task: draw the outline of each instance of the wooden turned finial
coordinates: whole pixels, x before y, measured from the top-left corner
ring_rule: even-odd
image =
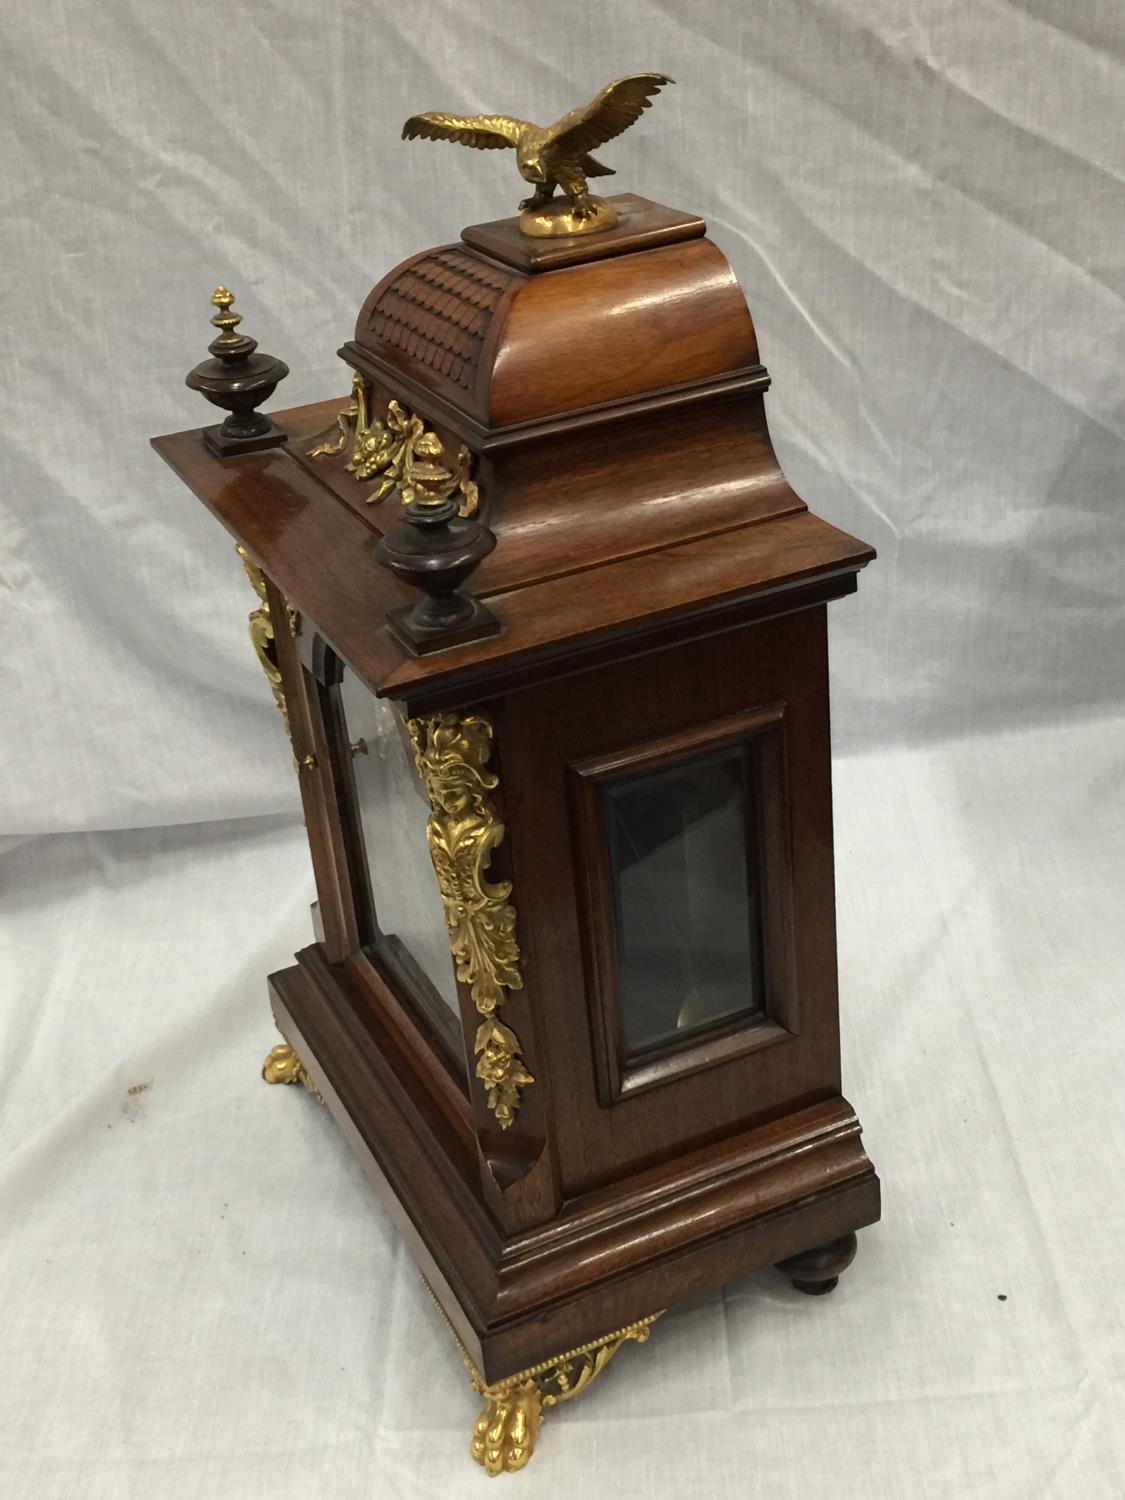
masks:
[[[411,499],[404,505],[402,519],[380,542],[376,554],[377,560],[410,585],[424,591],[424,598],[391,612],[388,617],[392,630],[414,654],[425,654],[499,632],[500,623],[488,608],[459,587],[495,545],[495,536],[478,521],[460,515],[458,499],[446,493],[453,476],[440,462],[443,445],[433,432],[424,432],[415,446],[411,475]]]
[[[243,318],[232,310],[235,296],[221,284],[209,299],[217,310],[209,321],[220,332],[208,347],[212,358],[196,366],[186,377],[186,385],[204,395],[207,400],[231,413],[221,425],[203,430],[204,443],[214,452],[224,457],[273,447],[286,441],[288,435],[272,419],[255,409],[271,396],[278,383],[289,373],[287,364],[271,356],[257,353],[257,341],[236,331]]]

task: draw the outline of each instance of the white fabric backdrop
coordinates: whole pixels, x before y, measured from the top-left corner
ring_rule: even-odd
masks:
[[[256,1071],[272,1039],[262,977],[307,940],[311,882],[300,824],[274,820],[52,840],[8,855],[19,946],[9,967],[24,977],[26,1001],[0,1014],[0,1046],[7,1061],[0,1110],[4,1357],[0,1364],[0,1495],[17,1500],[440,1500],[512,1489],[579,1500],[794,1499],[799,1500],[1119,1500],[1125,1492],[1125,1310],[1121,1273],[1125,1129],[1120,1008],[1125,968],[1121,799],[1100,816],[1106,841],[1090,840],[1092,793],[1071,771],[1088,765],[1103,792],[1121,771],[1125,734],[1090,725],[843,759],[836,774],[844,1073],[884,1186],[884,1222],[862,1234],[859,1255],[831,1298],[805,1299],[769,1270],[668,1315],[643,1348],[625,1350],[593,1391],[546,1418],[539,1450],[525,1475],[490,1481],[467,1454],[477,1402],[411,1262],[326,1113],[302,1091],[265,1088]]]
[[[310,885],[283,733],[243,633],[251,600],[228,538],[146,447],[148,436],[208,419],[181,379],[206,348],[212,286],[232,285],[248,331],[292,366],[278,405],[347,391],[336,350],[374,280],[404,255],[509,209],[519,189],[509,160],[396,137],[416,108],[505,109],[548,120],[621,72],[658,68],[677,78],[637,128],[605,151],[621,186],[703,214],[744,282],[771,374],[770,425],[789,478],[816,511],[877,545],[881,557],[832,616],[846,1072],[887,1190],[887,1211],[835,1299],[800,1305],[767,1276],[678,1315],[583,1403],[548,1423],[537,1481],[588,1493],[718,1494],[1109,1497],[1124,1494],[1123,1421],[1121,895],[1122,526],[1125,209],[1125,18],[1118,0],[772,0],[366,4],[5,1],[0,46],[6,83],[0,189],[4,673],[0,721],[5,948],[0,997],[0,1213],[7,1358],[0,1365],[0,1493],[45,1497],[454,1494],[471,1488],[461,1376],[384,1221],[318,1112],[253,1084],[268,1032],[262,976],[306,940]]]
[[[1013,5],[1004,0],[779,0],[775,3],[456,4],[159,3],[161,0],[6,2],[3,42],[11,141],[0,170],[7,312],[0,342],[5,388],[0,468],[12,620],[0,703],[7,754],[0,827],[26,832],[142,825],[278,811],[294,804],[280,739],[241,637],[246,587],[225,535],[146,447],[150,434],[205,423],[209,409],[181,383],[210,340],[208,295],[220,279],[236,290],[247,330],[291,366],[281,405],[348,391],[336,353],[374,280],[405,255],[510,209],[521,187],[507,157],[397,138],[403,117],[417,108],[507,109],[549,120],[622,72],[657,68],[677,79],[635,129],[605,150],[619,185],[703,214],[745,285],[774,387],[768,398],[771,428],[790,479],[816,510],[879,547],[860,598],[834,613],[839,750],[1100,710],[1122,695],[1125,653],[1109,644],[1120,621],[1125,232],[1125,23],[1118,0]]]

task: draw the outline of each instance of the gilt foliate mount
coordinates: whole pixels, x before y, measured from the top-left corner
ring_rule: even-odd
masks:
[[[403,124],[403,139],[446,140],[481,150],[515,148],[519,174],[535,188],[531,197],[521,201],[520,229],[536,237],[595,232],[611,228],[616,220],[612,205],[588,192],[587,178],[614,175],[613,169],[597,161],[590,153],[634,125],[662,87],[674,81],[660,73],[640,73],[610,82],[586,105],[572,110],[547,127],[506,115],[461,116],[435,111],[412,116]],[[554,197],[560,187],[563,197]]]
[[[519,1037],[497,1017],[510,991],[523,988],[511,881],[491,882],[486,873],[506,831],[490,793],[499,786],[499,776],[488,768],[494,735],[493,723],[481,712],[462,715],[444,712],[406,721],[418,771],[430,806],[426,837],[445,912],[445,920],[458,981],[466,986],[481,1020],[475,1036],[476,1075],[488,1091],[488,1105],[502,1130],[510,1127],[520,1106],[522,1089],[535,1081],[523,1062]]]

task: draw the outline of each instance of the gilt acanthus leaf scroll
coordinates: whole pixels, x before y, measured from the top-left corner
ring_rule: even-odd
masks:
[[[489,769],[494,728],[485,714],[440,713],[407,721],[417,767],[431,807],[425,834],[442,899],[458,981],[466,986],[481,1020],[475,1037],[476,1075],[488,1089],[488,1103],[502,1129],[510,1127],[520,1104],[520,1090],[535,1081],[522,1061],[520,1039],[496,1015],[511,990],[523,988],[511,881],[491,882],[486,876],[494,853],[504,838],[505,828],[490,794],[498,785],[498,776]]]

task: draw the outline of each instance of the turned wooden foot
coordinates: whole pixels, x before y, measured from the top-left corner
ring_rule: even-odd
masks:
[[[855,1233],[849,1233],[823,1246],[803,1252],[777,1263],[776,1269],[789,1277],[795,1289],[809,1295],[825,1295],[836,1287],[839,1277],[853,1261],[857,1251],[857,1239]]]

